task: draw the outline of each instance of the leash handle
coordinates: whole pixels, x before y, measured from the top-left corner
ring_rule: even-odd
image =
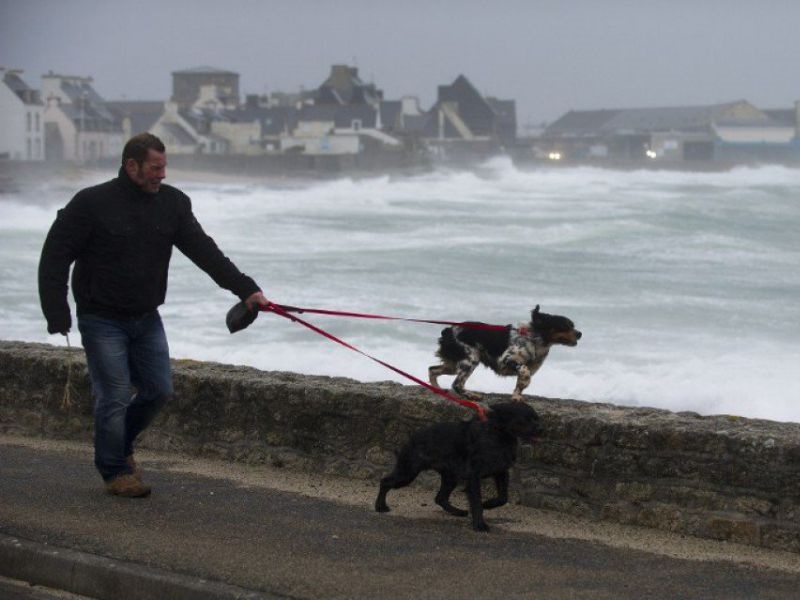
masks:
[[[61,403],[61,411],[67,411],[73,404],[71,392],[72,384],[72,368],[73,364],[71,356],[68,356],[67,365],[67,373],[64,391]],[[71,346],[68,333],[65,333],[66,341],[68,350],[68,354],[71,354]]]
[[[356,347],[320,328],[290,313],[284,306],[269,302],[266,306],[261,306],[260,310],[266,312],[273,312],[278,315],[298,323],[320,335],[345,347],[383,366],[452,402],[476,411],[479,419],[483,421],[487,420],[485,409],[480,404],[459,398],[416,377],[392,365],[370,355],[362,351]],[[368,317],[372,319],[381,317]]]

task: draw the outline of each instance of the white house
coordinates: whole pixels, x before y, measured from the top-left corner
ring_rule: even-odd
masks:
[[[294,152],[307,155],[356,155],[362,150],[358,134],[352,131],[340,135],[336,133],[334,121],[320,121],[300,121],[294,131],[290,134],[280,135],[280,147],[283,152]]]
[[[2,79],[0,86],[0,158],[29,161],[40,161],[44,159],[44,108],[37,90],[31,88],[21,79],[22,70],[5,69],[1,67]]]
[[[42,76],[42,97],[45,102],[45,110],[44,114],[46,155],[48,159],[76,161],[80,162],[119,158],[125,140],[120,122],[105,105],[105,100],[92,88],[92,78],[58,75],[51,72]]]

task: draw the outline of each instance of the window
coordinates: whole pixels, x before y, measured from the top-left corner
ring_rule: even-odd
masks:
[[[35,131],[38,132],[40,131],[40,115],[37,111],[37,113],[35,113]]]
[[[26,114],[26,131],[29,132],[31,131],[31,124],[32,120],[30,111]]]

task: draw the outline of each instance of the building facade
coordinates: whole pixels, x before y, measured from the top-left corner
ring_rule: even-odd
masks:
[[[51,72],[42,76],[42,96],[45,103],[44,119],[45,123],[45,155],[48,160],[65,160],[77,162],[89,162],[107,159],[119,159],[125,139],[121,124],[116,116],[105,106],[105,101],[93,88],[91,78],[87,77],[58,75]]]
[[[39,92],[28,86],[21,76],[22,70],[0,69],[3,78],[0,82],[0,158],[18,161],[40,161],[45,159],[44,132],[44,108]]]
[[[516,137],[516,117],[515,102],[511,100],[500,100],[490,97],[484,97],[464,75],[459,75],[451,84],[438,86],[437,101],[429,112],[429,119],[425,131],[427,137],[439,140],[458,140],[491,141],[501,145],[513,144]]]
[[[570,160],[643,160],[669,162],[756,162],[796,160],[798,156],[797,135],[797,119],[783,121],[743,100],[713,105],[652,108],[570,111],[546,128],[539,141],[543,154]]]

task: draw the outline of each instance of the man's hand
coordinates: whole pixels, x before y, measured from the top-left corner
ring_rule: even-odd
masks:
[[[266,307],[269,303],[269,302],[260,290],[259,290],[248,297],[245,302],[249,310],[254,311],[259,310],[260,307]]]
[[[71,329],[71,318],[68,314],[66,317],[55,320],[48,321],[47,328],[49,334],[57,334],[66,335]]]

